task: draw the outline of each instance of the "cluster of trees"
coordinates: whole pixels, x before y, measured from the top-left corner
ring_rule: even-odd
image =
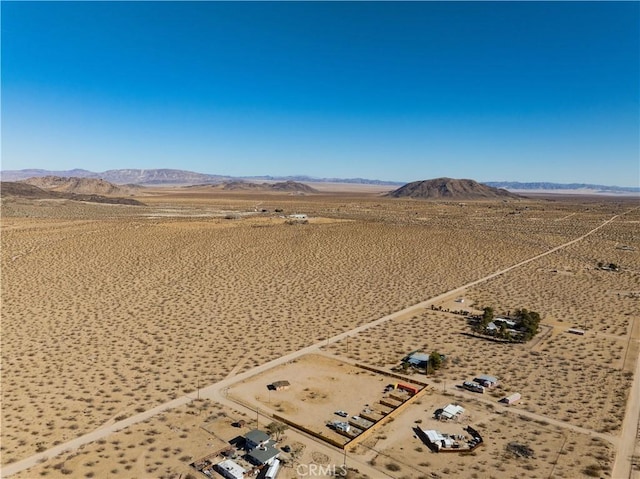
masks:
[[[511,320],[516,323],[514,329],[518,331],[518,337],[514,338],[506,323],[502,321],[497,322],[496,326],[499,328],[495,333],[496,336],[505,339],[520,339],[528,342],[539,330],[539,325],[541,318],[538,312],[528,310],[523,308],[515,311],[513,315],[509,315]],[[478,324],[477,331],[486,334],[488,325],[495,320],[495,313],[493,307],[484,307],[482,315]]]
[[[276,436],[273,438],[277,441],[279,441],[282,434],[288,427],[287,425],[276,421],[274,421],[266,426],[266,429],[271,436]]]
[[[523,339],[526,341],[530,340],[534,335],[538,333],[538,329],[539,325],[541,319],[539,313],[525,309],[520,309],[515,311],[515,319],[517,323],[517,328],[523,331]]]
[[[428,363],[429,368],[435,371],[436,370],[440,369],[443,363],[443,355],[436,351],[434,351],[430,354],[429,359],[429,365]]]

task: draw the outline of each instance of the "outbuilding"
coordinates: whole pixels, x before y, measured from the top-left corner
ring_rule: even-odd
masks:
[[[266,473],[265,478],[266,479],[275,479],[279,471],[280,465],[280,461],[279,459],[275,459],[269,467]]]
[[[454,404],[449,404],[439,413],[439,418],[447,420],[453,419],[464,413],[464,408],[458,405]]]
[[[276,381],[271,384],[270,387],[271,390],[280,391],[289,389],[290,385],[290,382],[285,380],[279,380],[281,381]]]
[[[514,393],[502,399],[500,402],[510,405],[515,403],[519,401],[521,398],[521,394],[519,393]]]
[[[419,352],[413,352],[406,357],[404,361],[413,367],[420,369],[426,369],[428,364],[429,359],[429,355],[425,353]]]
[[[490,388],[496,387],[499,383],[497,378],[492,376],[486,375],[481,375],[473,379],[473,381],[485,387]]]
[[[217,470],[225,477],[228,479],[244,479],[245,475],[247,471],[239,465],[233,461],[228,459],[221,462],[216,465]]]

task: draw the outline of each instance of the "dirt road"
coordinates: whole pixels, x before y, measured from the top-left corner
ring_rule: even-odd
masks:
[[[636,367],[634,379],[627,402],[627,408],[622,427],[622,432],[619,441],[619,445],[612,472],[612,479],[630,479],[632,470],[632,458],[635,449],[640,417],[640,361],[636,356]],[[634,321],[640,321],[637,317]]]
[[[211,398],[224,403],[228,401],[223,395],[224,390],[235,383],[318,350],[327,344],[338,341],[404,315],[414,313],[451,296],[456,295],[468,288],[482,283],[548,255],[580,241],[614,221],[620,215],[615,215],[594,229],[579,237],[521,262],[414,305],[371,322],[338,334],[333,337],[288,354],[240,374],[225,379],[199,390],[200,398]],[[195,399],[196,393],[181,397],[146,411],[79,437],[40,453],[36,454],[17,462],[5,465],[0,472],[0,477],[4,478],[30,468],[45,460],[73,450],[154,416],[162,412],[185,404]],[[627,414],[625,421],[624,438],[631,434],[630,447],[624,446],[626,452],[617,454],[614,472],[619,470],[618,474],[630,469],[629,455],[633,453],[635,441],[635,429],[630,426],[634,418],[636,426],[640,410],[638,389],[640,385],[638,378],[639,364],[637,369],[632,394],[635,402],[630,398]],[[612,476],[616,479],[629,476]]]

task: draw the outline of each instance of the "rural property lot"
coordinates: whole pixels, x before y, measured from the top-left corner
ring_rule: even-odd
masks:
[[[340,361],[319,355],[309,355],[237,384],[228,390],[229,399],[239,400],[253,408],[281,416],[324,436],[345,444],[349,440],[328,427],[327,423],[334,421],[349,421],[366,409],[370,410],[369,415],[380,418],[380,411],[388,412],[393,409],[379,404],[379,400],[384,397],[384,390],[387,385],[398,382],[392,378],[362,369]],[[266,386],[277,380],[288,380],[291,384],[290,389],[279,391],[269,391]],[[345,411],[349,417],[336,416],[335,411]],[[361,422],[365,425],[370,425],[368,421]]]

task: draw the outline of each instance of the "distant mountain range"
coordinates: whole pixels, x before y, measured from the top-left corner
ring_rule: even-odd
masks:
[[[159,185],[181,185],[214,184],[238,180],[265,181],[326,182],[358,184],[387,185],[393,186],[405,184],[402,182],[384,181],[359,178],[315,178],[303,175],[297,176],[253,176],[237,177],[199,173],[190,171],[173,169],[127,169],[109,170],[102,172],[94,172],[82,169],[77,169],[57,171],[38,169],[24,169],[22,170],[4,170],[0,172],[0,178],[4,181],[19,181],[29,178],[51,176],[101,179],[116,184]]]
[[[484,182],[484,184],[489,186],[511,190],[542,190],[546,191],[563,190],[592,190],[595,192],[600,192],[621,193],[625,192],[640,193],[640,187],[626,187],[599,185],[594,184],[576,183],[564,184],[545,182],[513,182],[502,181],[498,182]]]
[[[123,169],[109,170],[102,172],[94,172],[82,169],[76,169],[61,171],[55,171],[39,169],[25,169],[21,170],[8,170],[0,171],[0,178],[4,181],[20,181],[28,178],[52,176],[101,179],[118,185],[177,185],[220,184],[226,182],[240,180],[259,181],[280,181],[342,183],[390,186],[403,186],[405,182],[366,179],[362,178],[317,178],[303,175],[295,176],[257,176],[235,177],[221,175],[207,174],[175,169]],[[580,183],[564,184],[545,182],[518,182],[495,181],[481,183],[490,187],[524,191],[529,190],[552,191],[560,192],[564,190],[585,190],[596,193],[640,193],[640,187],[622,187]]]

